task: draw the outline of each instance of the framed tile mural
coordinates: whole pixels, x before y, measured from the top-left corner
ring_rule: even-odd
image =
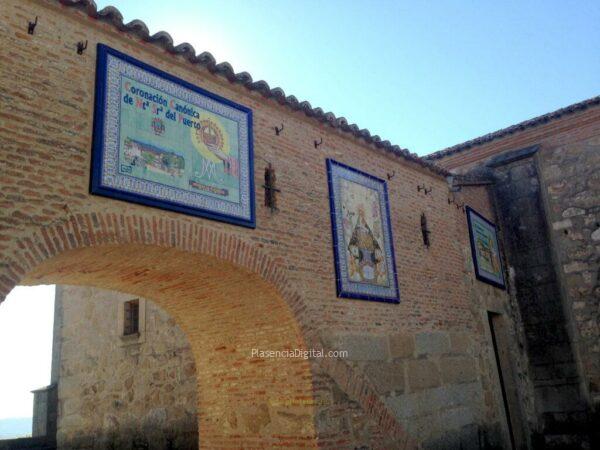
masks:
[[[104,45],[98,43],[93,149],[90,193],[250,227],[255,227],[252,131],[252,113],[250,109],[218,96],[130,57]]]
[[[397,278],[390,219],[387,189],[385,181],[330,159],[327,159],[327,166],[337,288],[337,293],[339,297],[398,303],[400,299]]]
[[[500,288],[505,289],[504,273],[499,248],[496,229],[495,225],[467,205],[466,210],[469,231],[472,256],[476,277],[481,281],[488,283]]]

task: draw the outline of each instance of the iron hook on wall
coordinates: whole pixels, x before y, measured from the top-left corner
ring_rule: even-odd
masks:
[[[393,170],[391,174],[389,173],[385,174],[387,175],[387,179],[390,180],[396,175],[395,172],[395,170]]]
[[[82,55],[84,50],[86,50],[88,45],[88,41],[86,39],[85,43],[82,41],[78,42],[77,45],[77,53],[80,55]]]
[[[451,198],[449,196],[448,201],[448,205],[453,204],[455,205],[457,209],[462,209],[463,212],[465,210],[464,206],[465,204],[464,202],[460,203],[457,203],[455,197]]]
[[[314,146],[316,150],[323,142],[323,140],[321,136],[320,141],[314,140]]]
[[[418,192],[423,191],[425,195],[427,195],[432,191],[432,187],[431,187],[428,189],[427,189],[425,184],[421,185],[419,185],[417,186],[418,190]]]
[[[276,135],[279,136],[281,132],[282,132],[284,128],[284,124],[282,123],[280,128],[279,129],[276,125],[274,128]]]
[[[28,33],[29,35],[33,35],[38,22],[38,16],[37,17],[36,15],[35,22],[28,22]]]

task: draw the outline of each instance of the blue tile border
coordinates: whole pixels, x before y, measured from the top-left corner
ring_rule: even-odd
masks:
[[[93,194],[200,217],[252,228],[256,227],[254,187],[252,110],[246,107],[212,93],[124,54],[103,44],[97,44],[97,62],[90,191]],[[150,180],[137,180],[133,181],[123,180],[114,181],[117,177],[109,171],[111,167],[111,155],[107,156],[107,140],[112,138],[106,131],[107,120],[114,120],[110,115],[116,113],[107,110],[109,83],[109,57],[128,67],[128,70],[137,71],[154,80],[158,78],[169,83],[169,89],[180,89],[202,99],[208,106],[217,109],[216,113],[228,114],[230,119],[238,121],[240,148],[240,203],[236,204],[197,193],[191,193],[171,187],[162,187],[167,193],[159,197],[148,192],[152,188],[157,189]]]
[[[397,269],[396,265],[387,188],[386,181],[338,162],[332,159],[326,159],[329,192],[330,210],[336,278],[337,297],[392,303],[400,303],[400,295],[397,278]],[[341,246],[344,239],[341,224],[341,216],[339,204],[340,199],[337,190],[336,179],[344,178],[375,190],[379,191],[380,210],[386,217],[382,222],[384,241],[383,245],[388,269],[391,275],[390,280],[391,284],[387,286],[379,286],[374,284],[358,283],[349,280],[347,276],[347,266],[344,252]]]
[[[477,279],[481,281],[492,285],[501,289],[506,289],[505,281],[504,266],[502,259],[500,246],[497,235],[497,228],[495,224],[487,219],[469,206],[466,206],[465,210],[467,218],[469,237],[471,252],[475,274]],[[471,215],[475,216],[479,219],[483,221],[494,230],[494,237],[499,254],[499,260],[501,267],[501,272],[502,277],[500,281],[487,276],[480,269],[478,263]]]

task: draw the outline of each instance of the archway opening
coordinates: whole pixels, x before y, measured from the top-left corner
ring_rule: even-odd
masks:
[[[33,287],[17,286],[9,294],[0,307],[0,358],[2,370],[0,370],[0,449],[26,442],[33,442],[33,438],[47,434],[47,421],[41,420],[42,416],[48,418],[47,398],[54,393],[51,383],[52,343],[53,339],[54,286],[37,286]],[[39,421],[34,420],[37,416],[41,417]]]
[[[288,305],[274,286],[252,272],[216,257],[152,245],[121,244],[80,248],[66,251],[44,261],[24,276],[21,285],[56,284],[87,286],[116,291],[152,300],[175,320],[189,340],[197,370],[199,447],[214,448],[285,445],[292,447],[315,446],[314,401],[310,362],[303,358],[266,357],[264,352],[305,350],[306,346],[300,329]]]

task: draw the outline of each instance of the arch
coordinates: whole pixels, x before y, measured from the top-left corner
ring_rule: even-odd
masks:
[[[174,317],[192,342],[194,326],[184,308],[177,308],[157,298],[158,294],[143,288],[143,283],[155,275],[137,262],[126,274],[136,280],[122,281],[117,285],[113,284],[122,274],[113,273],[112,282],[107,277],[107,267],[113,260],[139,254],[140,259],[152,251],[157,260],[180,260],[203,267],[221,268],[228,273],[246,277],[246,290],[237,291],[237,296],[250,293],[251,286],[259,287],[268,295],[263,299],[267,315],[261,326],[271,330],[278,319],[274,313],[280,313],[284,319],[278,323],[294,331],[298,348],[326,348],[309,317],[309,308],[286,277],[284,268],[259,248],[229,231],[216,230],[211,224],[203,225],[197,221],[149,215],[93,211],[73,214],[65,207],[68,217],[18,234],[13,241],[0,243],[3,259],[0,265],[0,301],[18,284],[34,284],[44,282],[82,284],[139,295],[154,301]],[[288,388],[296,383],[288,378],[281,388],[285,395],[269,397],[263,378],[256,386],[264,386],[253,396],[247,394],[243,408],[235,401],[235,415],[221,407],[228,403],[213,401],[213,410],[206,410],[203,395],[206,386],[201,386],[203,350],[198,347],[195,351],[199,382],[199,418],[200,446],[224,448],[248,445],[258,447],[278,444],[309,447],[328,445],[323,441],[317,442],[320,424],[315,419],[319,405],[312,382],[314,377],[330,376],[374,421],[388,441],[401,448],[414,448],[415,443],[378,395],[371,382],[341,359],[332,358],[282,361],[279,372],[292,374],[304,388],[292,394]],[[176,276],[163,274],[162,282],[181,293],[185,286]],[[265,424],[272,414],[278,415],[283,427],[281,433]],[[106,251],[104,263],[100,264],[97,259],[90,267],[89,259],[102,248]],[[227,355],[232,346],[223,345],[217,354]],[[79,258],[88,260],[87,267],[77,262]],[[273,343],[263,342],[267,349],[275,349]],[[233,311],[248,304],[231,305]],[[167,287],[158,293],[166,298]],[[218,298],[232,299],[222,292]],[[226,376],[215,372],[211,376]],[[191,283],[187,294],[192,295]],[[233,317],[241,315],[239,309]],[[198,297],[206,301],[206,295]]]
[[[231,233],[227,233],[203,226],[197,222],[184,221],[162,217],[95,212],[73,214],[50,225],[44,225],[27,234],[16,239],[16,245],[12,248],[2,248],[6,260],[0,269],[0,302],[24,275],[44,261],[68,250],[112,244],[139,244],[173,248],[188,252],[212,256],[254,273],[275,286],[284,300],[299,319],[299,323],[307,332],[311,330],[302,319],[304,307],[299,296],[286,279],[284,269],[256,246],[251,244]]]
[[[16,284],[28,285],[46,283],[84,285],[123,292],[152,300],[174,318],[188,337],[197,365],[199,439],[201,448],[269,447],[275,445],[316,447],[315,408],[311,361],[299,358],[286,359],[252,357],[252,350],[308,349],[306,327],[301,320],[303,305],[279,266],[259,249],[234,235],[209,229],[189,222],[131,215],[119,215],[107,213],[91,213],[74,215],[62,222],[41,228],[16,240],[16,245],[4,252],[0,278],[2,299]]]

